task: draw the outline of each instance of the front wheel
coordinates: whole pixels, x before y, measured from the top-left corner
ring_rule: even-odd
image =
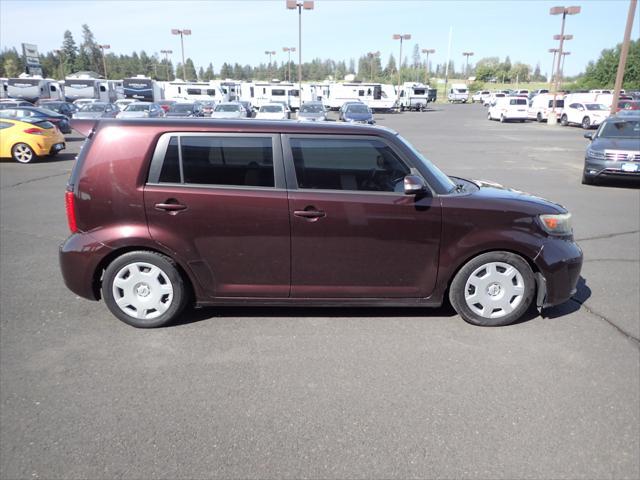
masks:
[[[586,130],[591,128],[591,123],[589,117],[585,116],[582,120],[582,128]]]
[[[541,112],[538,112],[536,118],[537,122],[541,123],[543,120]]]
[[[37,158],[36,154],[33,150],[28,144],[24,143],[18,143],[12,147],[11,151],[11,155],[14,160],[20,163],[26,164],[31,162]]]
[[[504,115],[502,114],[501,113],[500,119],[500,123],[505,123],[506,121],[506,119]]]
[[[451,284],[449,296],[451,304],[461,317],[469,323],[481,326],[499,326],[511,324],[518,320],[529,308],[534,298],[536,289],[534,275],[528,263],[521,257],[513,253],[497,251],[480,255],[471,260],[459,270]]]
[[[186,305],[188,294],[184,281],[174,261],[159,253],[148,251],[133,251],[122,255],[109,264],[104,273],[102,285],[102,295],[107,306],[112,313],[123,322],[138,328],[152,328],[166,325],[178,317]]]
[[[568,124],[568,118],[567,116],[563,114],[561,118],[560,122],[562,126],[567,126]]]

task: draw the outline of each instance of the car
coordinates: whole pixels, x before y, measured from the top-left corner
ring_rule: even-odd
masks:
[[[217,102],[211,101],[202,101],[201,103],[201,107],[203,116],[210,117],[215,107],[216,103]]]
[[[75,113],[74,113],[72,118],[77,119],[106,118],[114,118],[119,112],[118,107],[111,103],[97,102],[85,104]]]
[[[238,119],[242,118],[246,118],[246,111],[244,107],[238,102],[222,102],[215,106],[214,110],[211,115],[211,118],[219,118],[217,119],[226,118],[228,119],[233,118]]]
[[[287,111],[285,107],[282,103],[268,103],[261,106],[258,111],[255,117],[256,119],[277,120],[284,120],[288,119],[288,115]]]
[[[553,110],[554,98],[553,94],[542,93],[535,96],[529,101],[529,106],[527,111],[527,115],[529,119],[539,122],[547,121],[550,114]],[[562,96],[556,94],[555,99],[555,111],[556,119],[559,120],[562,116],[564,105],[564,100]]]
[[[495,103],[489,107],[487,116],[488,120],[498,120],[502,123],[509,121],[516,121],[523,122],[528,119],[528,115],[527,111],[528,107],[528,102],[526,98],[515,96],[506,96],[508,97],[497,98]]]
[[[583,129],[588,129],[599,126],[609,115],[609,110],[605,105],[596,103],[576,102],[572,102],[568,106],[566,100],[563,112],[559,122],[564,126],[573,125],[581,125]]]
[[[165,112],[166,113],[172,105],[178,103],[178,100],[161,100],[157,102],[156,102]]]
[[[346,104],[343,110],[340,111],[339,120],[346,122],[356,123],[375,124],[374,116],[371,110],[367,105],[357,102]]]
[[[16,161],[24,164],[33,162],[40,157],[56,155],[66,147],[63,134],[50,122],[36,117],[28,119],[15,119],[0,117],[0,158],[11,158]]]
[[[596,132],[588,132],[583,135],[592,141],[586,150],[582,181],[583,184],[596,184],[600,179],[609,178],[632,178],[640,182],[640,112],[636,111],[623,116],[613,116],[604,120]]]
[[[618,112],[622,110],[627,110],[636,111],[640,110],[640,101],[636,100],[628,99],[618,100],[618,106],[617,104],[616,112]]]
[[[95,98],[81,98],[74,100],[73,104],[79,109],[85,105],[94,103],[99,102],[100,102],[100,100]]]
[[[149,102],[134,102],[129,104],[121,111],[116,116],[116,118],[151,118],[164,117],[165,115],[164,110],[157,104]]]
[[[315,102],[304,102],[299,110],[297,114],[297,119],[301,121],[327,121],[327,112],[322,102],[317,101]]]
[[[47,109],[66,116],[70,117],[79,110],[77,106],[69,102],[49,100],[45,100],[37,102],[37,106]]]
[[[508,95],[503,92],[494,92],[487,96],[483,97],[483,106],[487,107],[493,105],[499,98],[503,98],[507,96]]]
[[[165,116],[170,117],[200,117],[204,116],[202,110],[200,103],[196,102],[194,103],[177,103],[170,105],[168,111],[166,111]]]
[[[138,102],[138,100],[128,98],[126,99],[119,99],[114,102],[114,103],[118,108],[122,112],[129,104]]]
[[[249,101],[245,101],[241,100],[237,103],[240,103],[245,109],[247,118],[251,118],[253,115],[253,107],[251,102]]]
[[[21,100],[13,100],[7,99],[5,100],[1,100],[0,103],[0,110],[19,107],[32,107],[35,105],[27,101]]]
[[[477,91],[473,94],[472,98],[472,102],[484,103],[484,99],[490,96],[491,92],[487,90],[480,90],[482,91]]]
[[[280,104],[284,107],[286,115],[286,119],[290,119],[292,111],[288,102],[282,101],[272,101],[269,103],[274,104]]]
[[[0,117],[16,118],[17,119],[30,118],[49,121],[55,125],[62,133],[67,134],[71,133],[71,128],[69,122],[69,118],[66,116],[44,108],[36,107],[14,107],[0,110]]]
[[[88,137],[72,169],[65,194],[67,219],[71,234],[59,248],[59,263],[66,286],[79,297],[103,301],[116,318],[136,327],[159,327],[179,319],[186,306],[249,305],[322,306],[439,306],[448,298],[463,319],[475,325],[504,325],[518,321],[534,302],[540,308],[565,302],[575,293],[582,263],[582,251],[573,239],[570,213],[561,205],[493,183],[446,176],[398,133],[388,128],[332,122],[307,122],[189,119],[144,119],[124,120],[74,120],[74,128]]]

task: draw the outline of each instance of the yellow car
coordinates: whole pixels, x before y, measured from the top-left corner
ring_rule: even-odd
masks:
[[[29,163],[41,156],[53,156],[65,148],[65,138],[58,128],[48,121],[34,120],[24,118],[20,120],[0,117],[0,158],[11,158],[21,163]]]

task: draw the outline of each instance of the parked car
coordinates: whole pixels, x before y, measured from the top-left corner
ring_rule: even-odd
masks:
[[[509,121],[518,121],[522,122],[526,121],[528,117],[527,112],[528,103],[526,98],[520,97],[513,97],[510,96],[506,97],[498,98],[494,104],[489,107],[488,112],[488,120],[498,120],[502,123]]]
[[[613,116],[604,120],[596,132],[588,132],[583,135],[592,141],[586,150],[582,184],[595,184],[599,179],[608,178],[633,178],[640,182],[640,112],[636,111],[634,115],[630,113],[623,116]]]
[[[0,110],[19,107],[32,107],[35,105],[27,101],[21,100],[12,100],[8,99],[10,100],[1,100],[0,103]]]
[[[50,122],[38,118],[24,119],[15,119],[0,117],[0,158],[11,158],[20,163],[28,163],[32,162],[40,157],[56,155],[65,148],[65,139],[61,132]]]
[[[301,121],[326,121],[327,117],[327,112],[322,102],[317,101],[313,102],[307,102],[303,103],[297,114],[297,119]]]
[[[203,116],[210,117],[214,110],[216,105],[216,102],[212,101],[204,101],[202,102],[201,103],[201,107]]]
[[[60,265],[66,286],[79,297],[103,301],[117,318],[136,327],[159,327],[179,318],[186,305],[339,305],[440,306],[447,296],[463,319],[477,325],[503,325],[517,321],[535,301],[539,307],[564,303],[576,290],[583,254],[572,238],[571,215],[560,205],[496,184],[446,176],[397,133],[388,129],[333,123],[229,121],[150,119],[133,123],[116,120],[74,120],[74,129],[90,135],[74,164],[65,195],[68,222],[72,234],[60,247]]]
[[[47,109],[66,116],[70,117],[79,110],[77,106],[72,103],[68,102],[61,101],[45,100],[37,103],[37,106]]]
[[[487,107],[493,105],[499,98],[503,98],[507,96],[508,95],[502,92],[493,92],[489,96],[484,98],[483,102],[483,106]]]
[[[81,99],[77,99],[72,103],[79,109],[85,105],[95,103],[101,101],[99,99],[91,98],[79,98]]]
[[[256,115],[255,119],[281,120],[286,120],[288,117],[288,115],[284,105],[280,103],[269,103],[261,106]]]
[[[94,102],[96,103],[86,104],[81,107],[79,111],[73,114],[73,119],[109,118],[115,118],[119,111],[117,107],[114,104],[101,102]]]
[[[465,103],[469,100],[469,94],[467,86],[464,84],[452,84],[448,91],[448,95],[447,98],[450,103],[454,103],[458,102]]]
[[[213,113],[211,114],[211,118],[219,118],[217,119],[225,118],[229,119],[231,118],[238,119],[242,118],[246,118],[246,111],[244,107],[238,102],[222,102],[215,106]]]
[[[609,115],[609,110],[605,105],[596,103],[571,103],[567,106],[565,101],[565,105],[561,119],[561,124],[565,126],[573,124],[581,125],[583,129],[589,129],[600,125]]]
[[[485,98],[488,98],[491,94],[491,92],[487,90],[482,90],[474,93],[472,97],[472,102],[484,103]]]
[[[253,107],[251,102],[249,101],[240,101],[237,103],[240,103],[245,109],[247,118],[251,118],[253,115]]]
[[[534,119],[538,122],[547,121],[550,113],[553,111],[554,95],[550,94],[538,94],[530,100],[528,110],[527,109],[528,118],[532,120]],[[556,119],[559,120],[562,116],[564,105],[564,100],[562,96],[556,94],[555,103],[555,111]]]
[[[169,111],[170,107],[179,102],[176,100],[161,100],[157,102],[156,102],[165,112],[165,113]]]
[[[285,110],[286,115],[286,119],[290,119],[292,111],[288,102],[282,101],[273,101],[269,103],[276,104],[282,104]]]
[[[201,104],[197,103],[176,103],[170,106],[168,110],[165,115],[168,117],[187,117],[191,118],[196,117],[200,117],[204,116],[202,111]]]
[[[117,114],[116,118],[152,118],[163,117],[165,116],[164,111],[158,104],[147,102],[133,102],[126,106],[122,111]]]
[[[0,116],[19,119],[34,119],[48,121],[55,125],[61,132],[66,134],[71,133],[71,129],[68,117],[44,108],[34,107],[15,107],[0,110]]]
[[[353,102],[346,105],[343,110],[340,111],[339,120],[346,122],[356,123],[375,124],[374,116],[370,108],[365,104],[357,102]]]
[[[114,102],[114,103],[118,108],[122,112],[126,107],[132,103],[136,103],[139,101],[137,100],[128,98],[126,99],[119,99]]]
[[[618,112],[622,110],[629,110],[636,111],[640,110],[640,101],[629,99],[625,99],[623,100],[619,100],[616,110]]]

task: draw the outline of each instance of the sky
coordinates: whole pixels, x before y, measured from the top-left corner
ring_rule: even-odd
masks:
[[[567,17],[566,33],[575,35],[565,48],[572,53],[566,58],[565,74],[571,76],[582,72],[589,61],[596,60],[603,49],[612,47],[623,40],[629,0],[576,0],[566,4],[539,0],[466,1],[374,0],[316,0],[314,10],[302,12],[302,48],[303,62],[317,57],[349,61],[371,51],[381,51],[383,67],[391,53],[399,57],[399,42],[391,37],[396,33],[413,35],[403,46],[403,57],[407,56],[411,64],[414,44],[437,51],[429,57],[432,64],[446,62],[450,27],[452,31],[451,57],[458,71],[464,62],[463,51],[474,51],[470,64],[483,57],[496,56],[535,65],[539,62],[543,74],[550,72],[552,59],[547,50],[558,46],[552,37],[560,32],[561,17],[548,15],[550,7],[558,5],[578,5],[583,8],[579,15]],[[180,61],[180,37],[171,35],[171,28],[192,29],[192,35],[185,38],[185,56],[193,59],[197,67],[213,64],[217,73],[223,62],[255,65],[268,60],[264,50],[276,50],[275,61],[287,61],[282,47],[298,47],[298,13],[285,8],[285,0],[201,0],[78,0],[72,1],[0,0],[0,49],[16,47],[20,52],[22,42],[36,44],[41,53],[60,48],[65,29],[71,30],[77,43],[81,42],[81,25],[87,22],[98,42],[111,45],[110,53],[123,54],[144,50],[150,55],[170,48],[174,64]],[[640,13],[636,11],[632,39],[638,39],[640,30]]]

